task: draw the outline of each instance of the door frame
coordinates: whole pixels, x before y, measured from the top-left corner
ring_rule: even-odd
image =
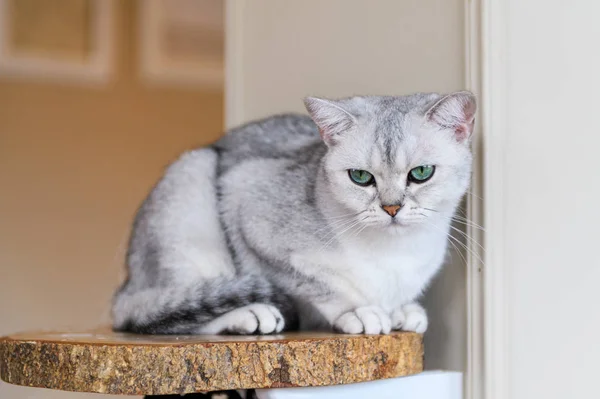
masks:
[[[472,190],[468,198],[468,214],[470,219],[485,228],[485,232],[471,228],[469,234],[478,241],[484,243],[485,252],[471,244],[470,248],[477,256],[471,255],[468,260],[467,302],[468,306],[468,350],[465,380],[465,395],[467,399],[486,399],[507,398],[510,391],[507,364],[507,283],[504,253],[505,216],[504,211],[505,171],[505,134],[507,123],[507,75],[506,52],[507,28],[507,3],[503,0],[464,0],[465,12],[465,58],[467,88],[477,94],[479,101],[479,119],[474,146],[476,159]]]
[[[480,72],[477,79],[481,88],[482,124],[482,180],[488,184],[482,184],[482,196],[485,200],[482,222],[485,222],[485,265],[481,276],[482,308],[480,314],[482,324],[476,337],[482,342],[480,356],[483,361],[481,371],[470,374],[472,379],[476,378],[484,384],[482,392],[472,398],[496,399],[509,397],[508,358],[508,284],[505,254],[505,203],[504,198],[506,177],[505,172],[506,131],[508,124],[507,92],[508,84],[507,65],[508,7],[507,2],[503,0],[466,0],[474,10],[473,26],[477,25],[479,30],[470,35],[478,41],[479,52],[475,61]]]
[[[483,260],[487,265],[485,254],[473,241],[484,243],[484,232],[472,226],[467,226],[467,234],[474,240],[467,240],[466,244],[469,250],[467,261],[467,301],[467,349],[464,384],[465,399],[484,399],[485,378],[484,355],[485,348],[484,331],[484,293],[485,277]],[[478,97],[478,121],[475,125],[473,140],[474,163],[472,181],[470,192],[467,196],[467,218],[477,225],[484,226],[484,204],[483,165],[484,161],[483,152],[484,142],[482,120],[481,116],[485,109],[482,99],[482,82],[481,45],[482,41],[481,10],[481,0],[464,0],[465,40],[465,77],[466,89],[471,91]]]

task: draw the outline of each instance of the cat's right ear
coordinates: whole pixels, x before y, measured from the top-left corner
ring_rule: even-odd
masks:
[[[429,120],[434,122],[443,128],[454,130],[455,136],[459,142],[467,142],[473,132],[477,107],[476,97],[473,93],[466,91],[460,91],[445,96],[440,99],[427,111],[426,115]]]
[[[326,145],[331,146],[335,145],[342,134],[351,129],[356,125],[356,118],[350,112],[346,110],[338,103],[334,101],[313,97],[306,97],[304,101],[305,106],[311,117],[317,126],[321,136]]]

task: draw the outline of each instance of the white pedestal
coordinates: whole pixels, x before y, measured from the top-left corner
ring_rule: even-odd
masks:
[[[323,387],[289,388],[257,390],[258,399],[314,399],[318,398],[335,399],[463,399],[463,382],[462,373],[457,372],[429,371],[412,376],[362,383]]]

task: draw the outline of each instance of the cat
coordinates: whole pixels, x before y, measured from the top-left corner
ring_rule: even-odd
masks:
[[[235,128],[212,145],[187,152],[171,164],[136,213],[127,254],[128,277],[113,298],[114,330],[146,334],[271,334],[293,329],[330,329],[347,334],[386,334],[395,329],[423,333],[428,327],[427,314],[417,300],[444,262],[451,219],[470,183],[472,158],[470,146],[477,101],[472,93],[464,91],[449,94],[421,93],[404,96],[358,96],[334,100],[310,97],[304,100],[309,115],[278,115]]]

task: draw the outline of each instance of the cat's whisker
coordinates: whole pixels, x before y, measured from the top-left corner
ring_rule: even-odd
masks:
[[[325,235],[328,236],[331,232],[332,231],[338,228],[341,228],[357,219],[353,218],[355,217],[349,217],[343,220],[340,220],[329,223],[315,231],[315,234],[319,234],[323,232],[327,232],[329,233]]]
[[[480,243],[470,236],[461,230],[455,227],[450,225],[449,227],[454,230],[461,234],[463,236],[473,244],[477,245],[482,251],[486,252],[486,250]]]
[[[366,212],[367,211],[361,211],[361,212],[350,214],[350,216],[344,216],[344,219],[340,220],[335,220],[331,222],[327,222],[325,226],[321,228],[316,231],[317,234],[324,231],[334,230],[335,229],[344,226],[354,220],[356,220],[355,218]]]
[[[341,225],[330,227],[332,226],[328,226],[324,228],[319,230],[318,232],[323,230],[326,229],[327,233],[323,235],[320,239],[321,241],[325,241],[325,243],[321,248],[322,250],[326,249],[327,245],[329,245],[331,240],[336,238],[337,232],[337,231],[341,230],[354,223],[356,223],[356,220],[352,219],[352,220],[345,221],[345,223],[339,224]]]
[[[343,234],[352,229],[357,225],[366,219],[366,217],[363,218],[363,219],[355,221],[357,222],[351,225],[345,229],[337,233],[338,238],[342,236]]]
[[[452,245],[456,252],[461,257],[464,262],[465,266],[468,262],[464,255],[463,255],[461,250],[456,246],[452,240],[448,240],[448,243]],[[431,222],[425,221],[427,224],[435,228],[439,231],[443,232],[448,236],[449,234],[445,232],[440,228]],[[422,215],[427,217],[427,215],[422,214]]]
[[[474,256],[481,264],[485,266],[485,263],[481,257],[474,251],[455,237],[449,232],[446,232],[443,230],[438,226],[431,222],[425,221],[427,224],[446,234],[446,236],[452,240],[453,240],[459,245],[468,253]]]
[[[335,241],[336,238],[340,238],[343,234],[352,229],[366,219],[369,216],[366,216],[361,219],[357,220],[349,226],[345,228],[341,231],[337,232],[334,231],[333,237],[330,238],[324,246],[323,249],[324,250]]]
[[[454,241],[448,240],[448,243],[450,243],[461,258],[464,262],[465,265],[469,264],[468,263],[467,259],[465,257],[462,253],[462,251],[452,242]]]
[[[463,220],[470,221],[470,219],[466,218],[468,217],[457,215],[453,215],[450,217]]]
[[[485,228],[469,220],[461,220],[453,218],[449,218],[454,222],[483,231],[481,232],[485,232],[486,231]]]
[[[470,236],[465,232],[451,225],[449,225],[450,228],[458,232],[473,243],[480,247],[483,251],[487,250],[477,241],[472,237]],[[454,221],[460,223],[467,224],[453,219],[453,217],[448,218]],[[482,229],[484,229],[477,225],[471,225],[471,227],[478,227]],[[419,214],[426,217],[428,217],[428,215],[421,213]]]
[[[355,217],[365,212],[366,211],[361,211],[357,213],[355,212],[329,217],[323,217],[323,219],[328,220],[332,220],[349,217]]]
[[[357,230],[357,232],[352,236],[355,237],[359,236],[361,232],[365,230],[365,229],[370,226],[369,225],[365,223],[364,223],[362,227],[361,225],[361,228]]]
[[[471,191],[466,191],[466,195],[467,194],[480,200],[481,201],[485,200],[481,197],[475,194]]]
[[[456,213],[458,213],[458,214],[463,216],[460,217],[467,217],[466,212],[466,210],[464,208],[460,207],[456,209]]]
[[[451,216],[440,215],[440,212],[434,209],[424,207],[420,209],[423,209],[428,211],[435,212],[440,216],[454,221],[460,224],[479,229],[480,230],[485,232],[485,228],[478,224],[465,217],[455,215]]]
[[[453,221],[473,227],[477,228],[485,232],[485,228],[469,219],[454,215],[455,216],[446,217],[449,219]]]
[[[464,220],[470,221],[467,216],[464,216],[455,214],[453,215],[452,216],[452,217]]]
[[[485,267],[485,263],[481,257],[474,251],[455,237],[450,233],[448,233],[448,237],[456,241],[457,244],[464,248],[466,252],[472,255]]]
[[[481,231],[483,232],[487,231],[482,226],[478,225],[473,222],[454,219],[450,217],[445,217],[449,220],[458,224],[473,228]],[[428,217],[430,216],[428,215],[423,215]]]
[[[348,218],[341,220],[336,221],[329,223],[328,224],[326,227],[333,229],[342,225],[349,222],[355,221],[357,219],[354,217],[348,217]]]
[[[333,223],[330,224],[318,230],[317,229],[317,233],[324,231],[327,231],[327,234],[325,234],[324,238],[329,238],[329,235],[333,234],[337,231],[335,230],[340,230],[346,227],[356,221],[356,219],[354,218],[349,218],[346,220],[340,221]]]

